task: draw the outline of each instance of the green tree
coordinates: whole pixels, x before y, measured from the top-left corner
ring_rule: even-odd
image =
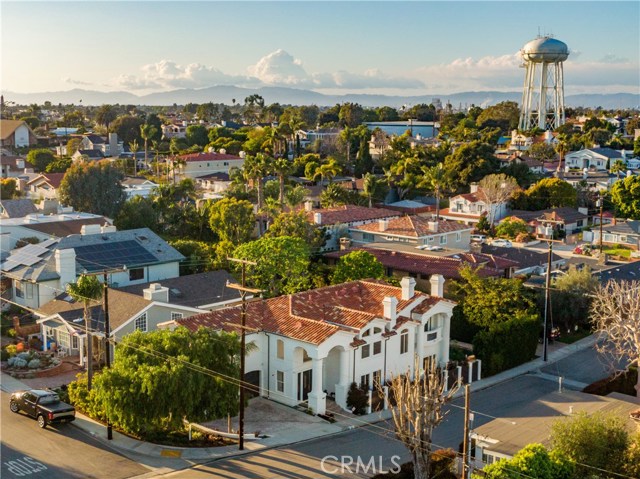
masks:
[[[160,219],[158,210],[154,206],[154,202],[152,198],[145,198],[141,196],[135,196],[123,203],[122,207],[114,220],[114,224],[118,230],[124,230],[142,228],[146,227],[157,233],[162,232],[160,226]]]
[[[572,331],[576,326],[587,327],[589,319],[589,312],[592,295],[599,283],[596,277],[594,277],[590,268],[586,267],[579,270],[572,264],[566,273],[557,277],[552,283],[553,291],[551,295],[554,322],[563,326],[564,330],[568,332]],[[541,312],[544,307],[544,293],[540,291],[538,303]]]
[[[632,175],[614,183],[611,189],[611,200],[616,209],[618,215],[631,219],[640,219],[640,177],[636,175]]]
[[[341,257],[338,261],[334,272],[331,279],[332,284],[337,284],[357,280],[369,278],[379,279],[385,276],[385,267],[379,262],[375,256],[366,251],[358,250],[349,253]]]
[[[551,442],[554,450],[565,455],[577,463],[578,472],[581,473],[581,477],[586,477],[594,471],[584,466],[585,465],[617,473],[622,473],[624,469],[624,457],[629,441],[629,437],[622,419],[613,413],[607,413],[597,412],[590,415],[581,410],[570,416],[553,422],[551,430]]]
[[[344,127],[354,128],[358,126],[362,123],[364,114],[364,110],[361,105],[354,103],[345,103],[340,106],[338,117],[340,125]]]
[[[27,162],[31,163],[37,171],[41,172],[45,171],[48,164],[55,160],[55,156],[51,150],[44,148],[30,150],[26,158]]]
[[[118,135],[119,139],[125,143],[123,144],[128,144],[136,140],[141,141],[140,128],[144,123],[143,119],[137,116],[126,115],[116,118],[111,124],[110,130]]]
[[[445,169],[451,177],[454,185],[459,187],[467,185],[472,182],[477,182],[489,174],[494,173],[498,170],[498,162],[494,155],[494,150],[492,146],[478,141],[472,141],[458,147],[455,151],[446,157],[444,164]]]
[[[17,196],[17,184],[15,178],[2,178],[0,181],[0,198],[4,200],[12,199],[15,196]]]
[[[208,131],[204,125],[189,125],[186,130],[186,140],[189,146],[197,145],[198,146],[203,147],[207,145],[209,141],[208,135]]]
[[[104,125],[108,132],[110,124],[117,118],[117,112],[113,106],[106,104],[102,104],[98,109],[96,113],[95,120],[97,125]]]
[[[234,246],[249,241],[254,230],[256,221],[252,205],[249,201],[232,198],[224,198],[217,201],[211,206],[210,211],[209,223],[212,230],[223,241],[230,241]]]
[[[480,113],[476,120],[476,123],[479,128],[496,127],[501,129],[502,134],[507,134],[518,126],[520,109],[518,103],[511,101],[505,101],[493,106],[489,106]]]
[[[92,386],[93,366],[93,333],[91,330],[91,316],[90,307],[92,302],[95,302],[102,297],[103,291],[103,286],[96,276],[81,275],[76,282],[67,284],[67,291],[74,300],[83,304],[83,317],[85,326],[86,342],[87,378],[87,388],[90,392]]]
[[[145,333],[138,331],[124,337],[117,346],[113,365],[95,378],[95,393],[91,397],[95,409],[102,410],[115,427],[121,428],[126,432],[151,440],[175,431],[184,431],[183,419],[193,422],[202,422],[236,414],[238,386],[226,378],[238,376],[239,364],[239,341],[237,335],[203,328],[194,333],[181,327],[174,330],[159,330]]]
[[[544,178],[533,185],[521,195],[514,195],[513,205],[515,209],[522,209],[532,211],[554,208],[565,207],[575,207],[577,203],[577,193],[575,188],[567,182],[558,178]]]
[[[146,124],[140,124],[139,128],[140,130],[140,136],[144,142],[145,161],[145,165],[149,165],[148,158],[148,143],[151,138],[155,135],[156,130],[152,125]]]
[[[620,172],[624,173],[627,169],[626,163],[622,160],[620,159],[616,159],[613,163],[610,168],[610,172],[616,174],[618,180],[619,178],[620,180]]]
[[[496,228],[496,236],[509,238],[510,239],[515,239],[519,235],[523,233],[528,233],[527,223],[520,219],[516,217],[509,217],[504,219],[500,222]]]
[[[45,170],[48,173],[63,173],[67,171],[71,166],[73,162],[71,158],[67,157],[59,157],[55,159],[55,160],[48,164]]]
[[[139,150],[139,145],[136,139],[133,142],[129,143],[129,147],[132,154],[132,156],[134,167],[134,176],[137,176],[137,170],[138,164],[137,153]]]
[[[216,257],[216,251],[214,246],[206,242],[190,240],[175,240],[168,243],[186,257],[186,260],[180,263],[180,275],[195,274],[213,270]]]
[[[363,186],[363,193],[368,199],[368,205],[371,209],[373,205],[373,199],[377,197],[382,188],[381,189],[381,184],[378,180],[376,176],[371,173],[367,173],[364,175]]]
[[[556,150],[553,145],[543,142],[531,144],[533,145],[527,150],[527,154],[532,158],[541,161],[553,160],[556,156]]]
[[[537,317],[535,303],[523,286],[522,281],[516,279],[498,278],[482,278],[470,266],[460,269],[461,282],[456,284],[465,291],[462,303],[463,311],[469,322],[488,329],[512,319],[533,316]]]
[[[272,171],[278,176],[279,184],[279,196],[280,208],[284,210],[285,198],[285,181],[288,176],[292,173],[293,169],[293,164],[288,158],[282,157],[274,160],[272,164]]]
[[[310,223],[304,211],[282,213],[277,216],[265,234],[266,237],[275,237],[288,236],[303,239],[310,247],[312,252],[316,251],[325,243],[325,234],[323,229],[316,227]]]
[[[623,461],[624,465],[624,473],[632,477],[640,477],[640,432],[636,432],[630,439],[628,445]]]
[[[481,476],[477,474],[472,475],[472,479],[478,479],[481,477],[492,479],[521,479],[524,477],[532,479],[573,479],[575,470],[575,464],[566,456],[555,451],[548,452],[542,444],[533,443],[527,446],[514,455],[512,459],[504,459],[483,468]]]
[[[418,186],[424,188],[429,192],[434,193],[436,200],[436,221],[440,221],[439,220],[441,194],[451,187],[452,183],[450,172],[444,168],[443,163],[439,163],[435,166],[431,167],[422,167],[423,175],[421,180],[418,184]]]
[[[263,294],[267,297],[274,297],[283,294],[290,294],[308,289],[309,281],[310,248],[304,239],[286,236],[279,237],[263,237],[258,240],[240,245],[234,252],[234,257],[245,259],[256,262],[257,266],[250,266],[247,271],[247,279],[250,284],[259,289],[263,290]]]
[[[125,177],[118,168],[108,161],[99,162],[83,162],[72,165],[67,171],[60,185],[59,196],[61,203],[72,207],[76,210],[115,218],[127,197],[121,182]]]

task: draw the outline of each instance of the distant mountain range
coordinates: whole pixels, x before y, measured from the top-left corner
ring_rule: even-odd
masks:
[[[485,91],[481,92],[464,92],[442,95],[398,96],[367,94],[328,95],[308,90],[278,87],[265,87],[254,89],[231,86],[213,86],[202,89],[181,89],[138,96],[124,91],[104,92],[81,89],[74,89],[67,91],[32,93],[15,93],[7,91],[3,93],[5,101],[12,101],[19,104],[42,103],[49,101],[53,103],[93,105],[114,104],[152,105],[156,106],[192,103],[205,103],[209,101],[231,105],[234,99],[239,103],[244,103],[244,98],[254,94],[262,95],[266,104],[275,103],[297,105],[306,105],[331,106],[339,103],[354,102],[367,107],[412,105],[424,103],[430,104],[434,98],[439,98],[444,105],[448,101],[455,107],[473,104],[483,106],[487,106],[509,100],[519,102],[522,95],[518,92]],[[640,94],[614,93],[612,94],[587,94],[569,95],[565,97],[566,106],[599,107],[610,109],[638,108],[640,104]]]

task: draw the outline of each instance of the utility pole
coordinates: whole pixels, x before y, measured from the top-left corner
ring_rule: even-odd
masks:
[[[601,260],[602,260],[603,248],[603,198],[601,193],[600,192],[600,196],[597,202],[596,206],[599,206],[600,210],[600,221],[599,228],[600,232],[599,237],[599,255]]]
[[[241,285],[228,283],[227,287],[240,291],[240,294],[242,303],[241,308],[241,339],[240,362],[239,383],[240,381],[239,402],[239,450],[244,450],[244,404],[245,400],[244,393],[245,358],[246,344],[245,336],[247,304],[246,297],[247,293],[260,293],[261,290],[249,288],[246,287],[246,266],[251,265],[255,266],[257,263],[243,259],[227,258],[230,261],[241,263],[242,267]]]
[[[103,294],[105,321],[105,336],[106,340],[105,359],[106,367],[111,368],[110,337],[110,321],[109,314],[108,291],[109,290],[108,283],[107,271],[104,271],[103,276],[103,288],[104,294]],[[107,414],[107,439],[112,440],[113,438],[112,425]]]
[[[469,479],[470,475],[470,414],[470,384],[465,384],[465,398],[464,421],[463,457],[462,479]]]
[[[550,294],[551,276],[552,254],[552,235],[548,242],[548,262],[546,275],[545,288],[545,301],[544,316],[543,339],[543,361],[546,362],[548,358],[548,318],[550,310]]]

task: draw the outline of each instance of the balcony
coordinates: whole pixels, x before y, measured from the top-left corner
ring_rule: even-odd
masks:
[[[425,343],[426,345],[430,345],[434,344],[440,340],[441,338],[442,332],[442,328],[433,328],[433,329],[426,331],[425,332]]]

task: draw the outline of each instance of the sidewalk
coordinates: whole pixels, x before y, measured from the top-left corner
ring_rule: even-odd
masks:
[[[158,445],[137,440],[113,431],[113,441],[106,440],[106,426],[78,413],[73,424],[110,447],[115,448],[125,455],[131,453],[160,458],[178,458],[189,461],[211,460],[248,454],[258,451],[307,441],[336,434],[388,420],[391,418],[391,412],[387,410],[366,415],[349,417],[332,424],[324,421],[305,424],[301,428],[299,423],[293,423],[278,430],[278,434],[268,438],[252,441],[245,441],[245,451],[239,451],[237,445],[214,448],[183,448]],[[563,359],[572,354],[593,346],[597,340],[593,335],[549,353],[547,363],[539,358],[509,370],[471,384],[471,391],[477,391],[488,388],[522,375],[534,372],[542,376],[541,368]],[[0,389],[6,392],[29,388],[26,384],[3,373],[1,377]],[[453,397],[461,397],[465,392],[461,388]]]

